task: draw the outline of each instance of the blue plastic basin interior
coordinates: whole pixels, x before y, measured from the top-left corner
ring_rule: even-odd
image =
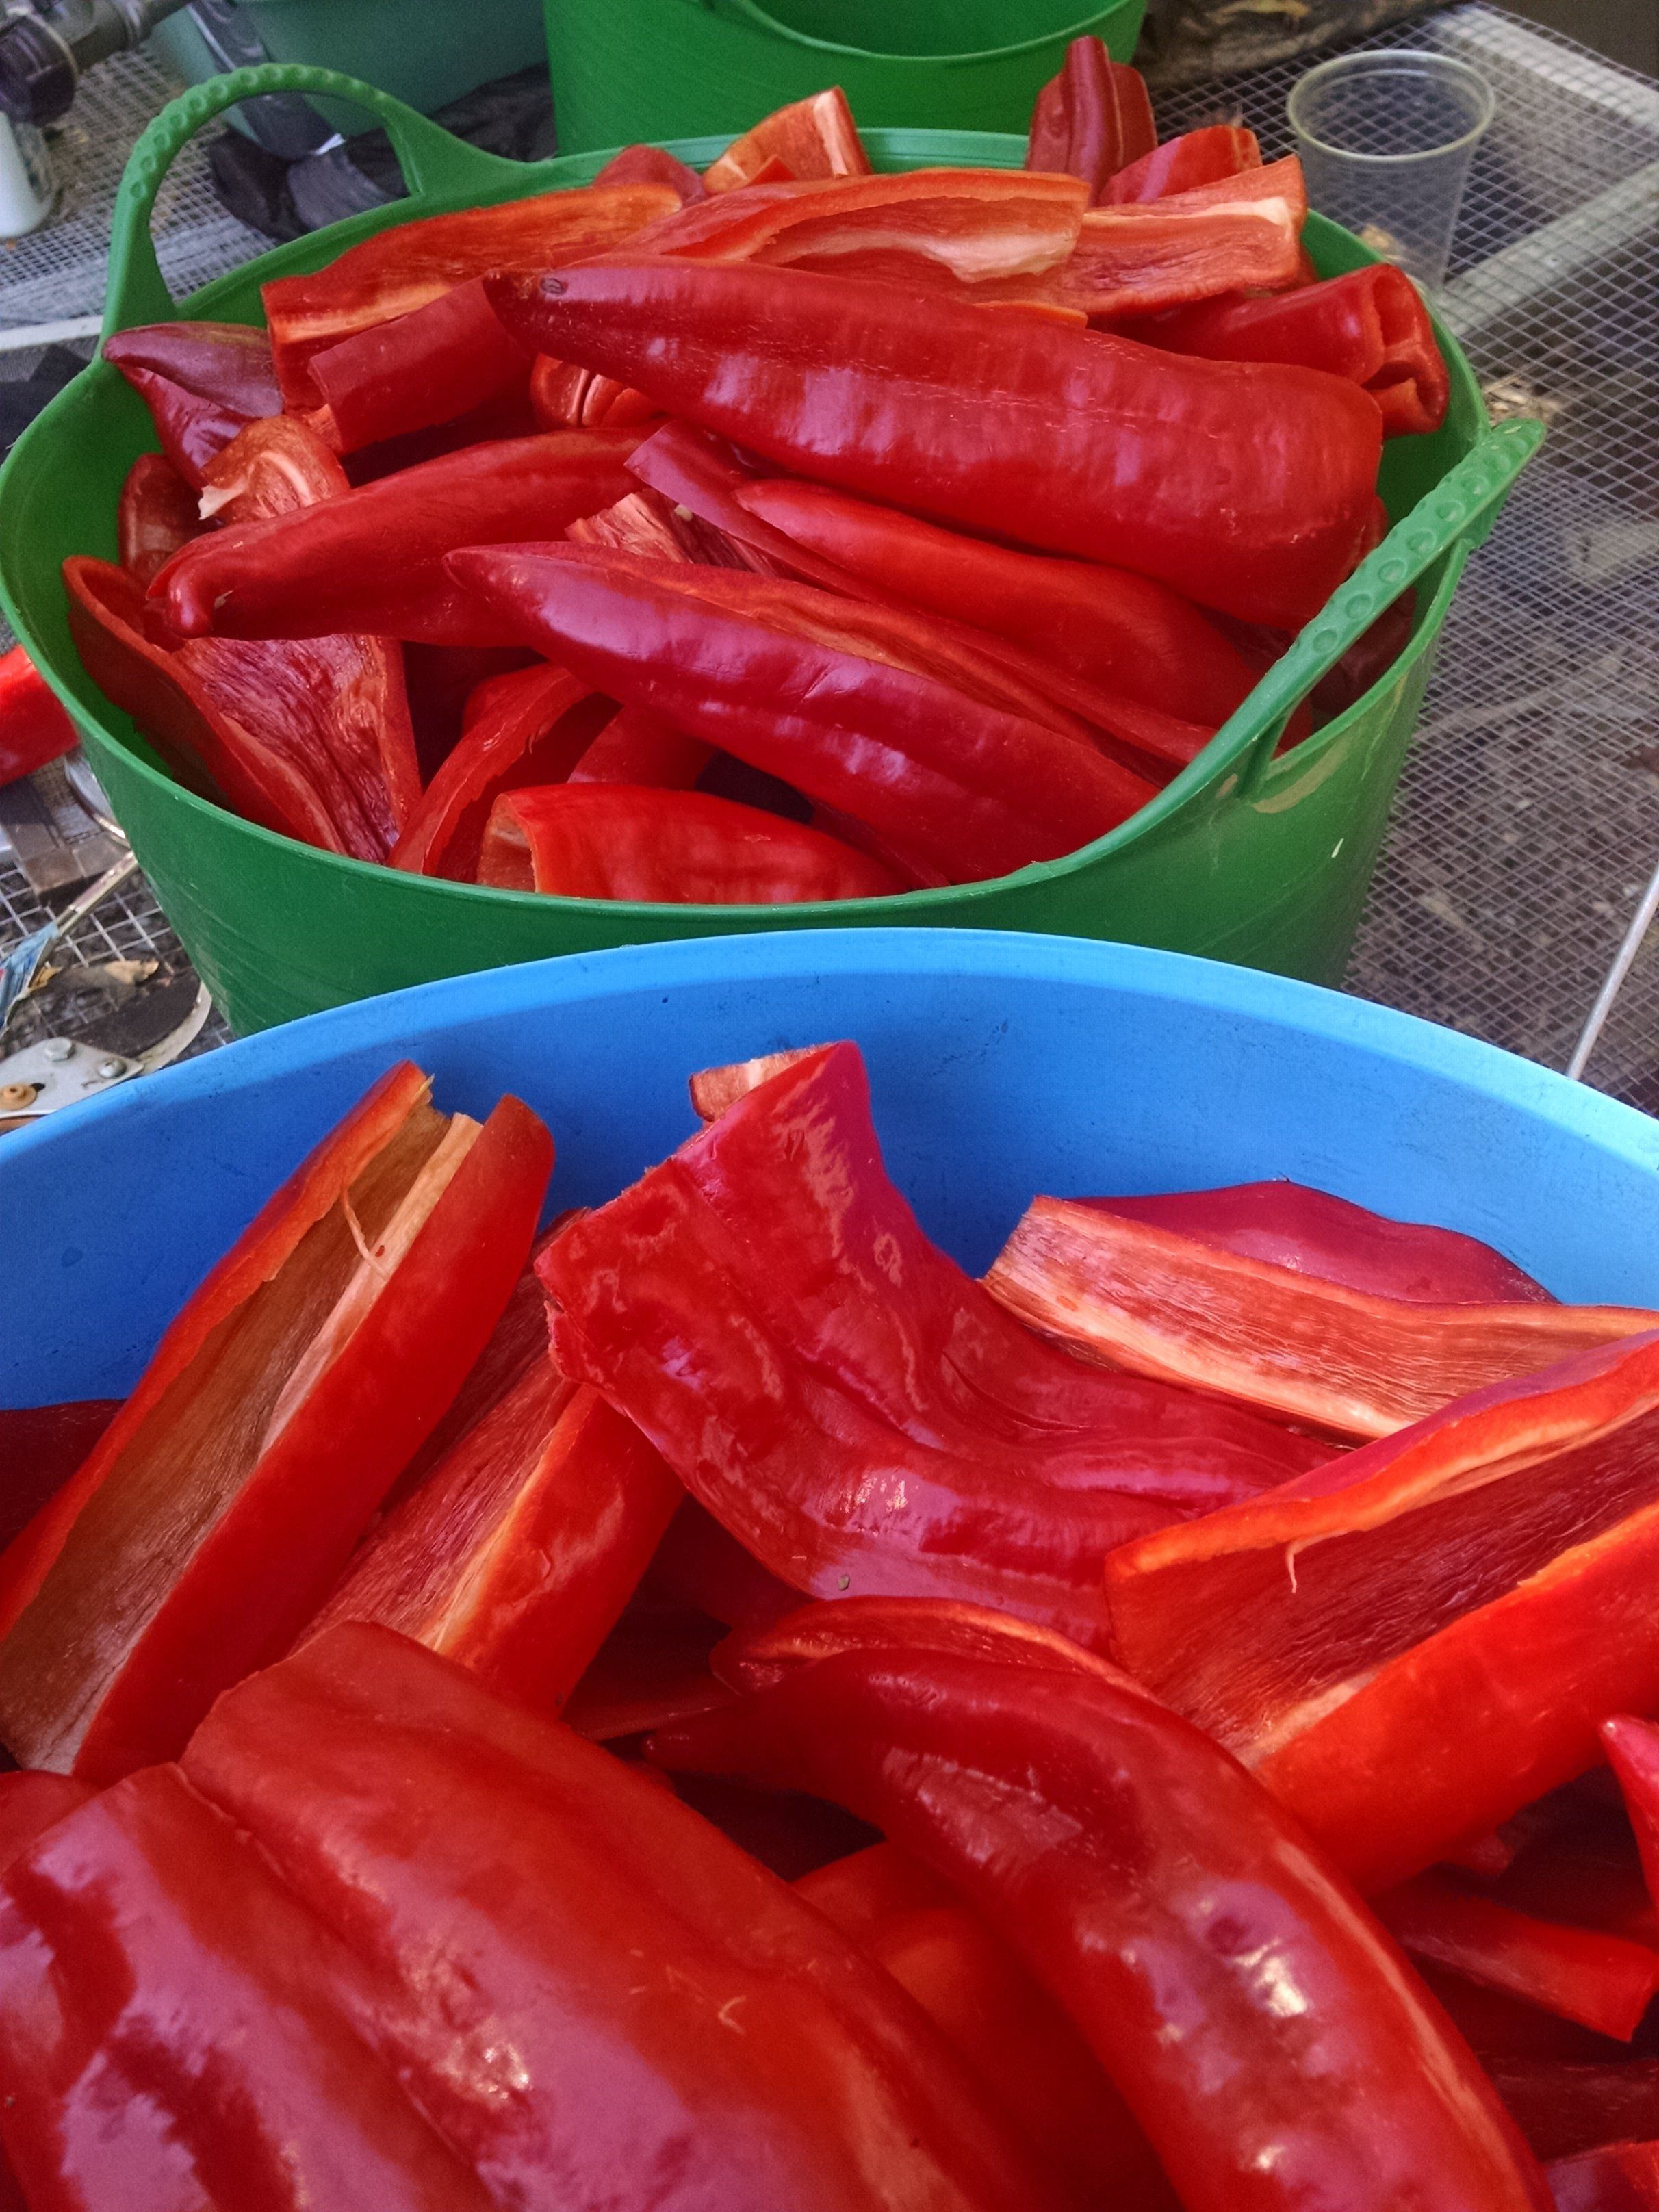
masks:
[[[1195,1188],[1288,1174],[1397,1217],[1438,1223],[1486,1239],[1565,1298],[1659,1305],[1659,1124],[1547,1071],[1408,1018],[1285,979],[1159,951],[1018,933],[856,930],[760,935],[633,947],[456,978],[311,1017],[135,1085],[0,1142],[0,1221],[9,1264],[0,1280],[0,1405],[124,1394],[182,1300],[285,1176],[387,1064],[406,1055],[433,1073],[438,1104],[482,1115],[509,1089],[545,1116],[559,1149],[551,1203],[559,1207],[604,1200],[691,1133],[685,1079],[697,1067],[846,1036],[865,1048],[885,1156],[927,1229],[969,1268],[982,1270],[1032,1194]]]

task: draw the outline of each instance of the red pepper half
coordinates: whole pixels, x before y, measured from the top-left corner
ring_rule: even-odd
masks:
[[[1212,299],[1174,310],[1133,333],[1179,352],[1221,360],[1290,362],[1326,370],[1366,388],[1381,408],[1387,436],[1434,431],[1443,422],[1449,397],[1449,378],[1426,307],[1413,282],[1396,267],[1381,263],[1267,298]]]
[[[133,1395],[78,1474],[0,1558],[6,1634],[0,1643],[0,1735],[19,1759],[105,1781],[176,1751],[218,1691],[289,1643],[332,1586],[370,1515],[447,1406],[495,1326],[527,1255],[552,1157],[546,1129],[519,1101],[504,1098],[485,1125],[432,1112],[420,1073],[406,1063],[389,1073],[295,1174],[175,1318]]]
[[[763,181],[769,165],[775,162],[788,177],[804,180],[870,173],[870,165],[844,94],[838,86],[775,111],[734,140],[703,173],[702,184],[708,193],[718,194]]]
[[[560,1708],[615,1625],[684,1493],[640,1432],[590,1389],[575,1389],[545,1357],[484,1413],[417,1488],[365,1538],[303,1641],[340,1621],[378,1621],[456,1661],[501,1694],[551,1711]]]
[[[1039,92],[1032,112],[1025,165],[1029,170],[1067,172],[1088,184],[1091,203],[1105,198],[1109,179],[1154,149],[1158,137],[1146,84],[1137,70],[1113,60],[1099,37],[1086,35],[1072,40],[1062,70]]]
[[[481,883],[564,896],[653,902],[760,905],[890,896],[907,889],[907,882],[881,862],[815,829],[703,793],[605,782],[567,783],[505,793],[495,801],[483,838],[477,878]]]
[[[1056,710],[1027,697],[1050,727],[1006,706],[1009,680],[912,617],[849,604],[807,586],[572,546],[468,550],[451,556],[451,574],[481,597],[486,612],[614,698],[657,710],[677,726],[868,825],[921,881],[974,881],[1058,855],[1116,825],[1149,797],[1152,787],[1089,743],[1051,726]]]
[[[1613,2144],[1553,2163],[1547,2172],[1557,2212],[1655,2212],[1659,2206],[1659,2141]]]
[[[174,553],[202,532],[204,526],[199,514],[197,491],[162,453],[147,453],[136,459],[124,482],[118,510],[117,528],[119,564],[144,586]]]
[[[803,271],[615,259],[551,276],[490,279],[490,297],[521,342],[633,384],[665,408],[811,478],[1027,545],[1130,567],[1242,618],[1299,628],[1352,568],[1368,542],[1382,428],[1374,402],[1349,383],[1320,373],[1273,364],[1206,362],[1027,316],[988,314],[954,301]],[[1215,504],[1219,477],[1231,488],[1224,514]]]
[[[678,206],[678,195],[669,185],[643,182],[552,192],[398,223],[362,241],[314,274],[274,279],[261,287],[271,354],[285,405],[302,410],[325,404],[326,396],[309,368],[313,356],[372,325],[413,313],[451,289],[492,270],[538,271],[620,244]]]
[[[1659,1547],[1659,1337],[1648,1335],[1480,1393],[1264,1498],[1134,1542],[1107,1562],[1109,1596],[1120,1656],[1136,1676],[1242,1755],[1364,1888],[1387,1887],[1484,1832],[1596,1761],[1601,1721],[1659,1701],[1659,1644],[1651,1634],[1650,1592]]]
[[[451,421],[514,389],[528,389],[531,357],[507,332],[485,296],[481,277],[441,294],[410,313],[371,325],[311,356],[307,368],[322,398],[316,419],[327,441],[341,453],[351,453],[387,438],[407,434]]]
[[[101,351],[145,401],[168,458],[189,482],[200,484],[208,463],[252,420],[280,413],[283,398],[276,386],[269,338],[264,331],[242,325],[207,322],[179,322],[134,328],[116,333],[103,343]]]
[[[0,786],[30,774],[70,750],[79,743],[79,734],[64,708],[21,645],[15,645],[0,656]]]
[[[927,2018],[821,1916],[665,1790],[561,1726],[497,1697],[459,1668],[385,1630],[348,1625],[224,1698],[185,1753],[186,1778],[248,1831],[305,1904],[366,1963],[383,1994],[376,2025],[380,2045],[428,2116],[501,2203],[603,2205],[643,2177],[662,2212],[719,2206],[726,2212],[1054,2212],[1060,2202],[982,2106],[982,2098]]]
[[[1209,1739],[1145,1696],[1077,1673],[941,1653],[851,1649],[800,1670],[752,1701],[658,1734],[648,1748],[660,1764],[810,1790],[859,1813],[960,1892],[1068,2012],[1145,2130],[1188,2212],[1278,2212],[1321,2203],[1349,2212],[1547,2207],[1545,2184],[1468,2051],[1364,1908],[1260,1786]]]
[[[489,2212],[495,2201],[416,2109],[361,2030],[373,2007],[369,1976],[297,1902],[254,1848],[167,1766],[120,1784],[54,1827],[0,1881],[0,2066],[7,2082],[0,2131],[35,2212],[162,2212],[229,2203],[292,2212],[326,2204],[394,2212]]]
[[[1350,1438],[1385,1437],[1474,1390],[1544,1370],[1575,1354],[1659,1329],[1659,1314],[1638,1309],[1538,1304],[1431,1305],[1374,1294],[1085,1203],[1040,1197],[1030,1205],[986,1277],[988,1288],[1024,1321],[1088,1358],[1210,1390]]]
[[[1549,1291],[1489,1245],[1445,1228],[1393,1219],[1317,1188],[1282,1178],[1201,1191],[1083,1199],[1076,1202],[1224,1250],[1385,1298],[1431,1305],[1555,1304]]]
[[[1322,1447],[1188,1393],[1085,1369],[1024,1331],[927,1238],[883,1168],[857,1048],[840,1044],[786,1066],[617,1200],[573,1223],[538,1263],[556,1313],[553,1331],[560,1364],[596,1384],[646,1432],[689,1489],[772,1573],[823,1597],[920,1592],[969,1599],[1054,1627],[1099,1649],[1107,1643],[1100,1561],[1128,1533],[1276,1483],[1320,1456]]]
[[[1099,197],[1102,204],[1121,204],[1152,201],[1227,179],[1261,166],[1260,149],[1255,133],[1238,125],[1218,125],[1188,131],[1157,146],[1109,178]]]
[[[607,506],[633,487],[623,465],[638,440],[637,431],[558,432],[466,448],[385,477],[293,514],[234,526],[189,546],[160,574],[152,588],[181,635],[300,638],[326,636],[343,628],[442,644],[498,644],[499,635],[477,635],[477,612],[446,577],[442,559],[453,548],[557,535],[574,519]]]

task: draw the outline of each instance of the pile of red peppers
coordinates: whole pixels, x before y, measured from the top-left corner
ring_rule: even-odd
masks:
[[[1376,489],[1383,438],[1436,429],[1449,386],[1426,309],[1408,280],[1383,265],[1319,282],[1301,244],[1307,197],[1295,158],[1265,163],[1249,131],[1218,125],[1158,144],[1144,82],[1085,37],[1036,104],[1025,168],[874,173],[839,91],[770,115],[700,175],[657,149],[629,148],[585,188],[405,222],[367,238],[318,272],[264,285],[265,329],[199,322],[124,331],[104,350],[148,404],[161,448],[136,462],[120,498],[118,563],[79,556],[64,565],[74,635],[89,672],[189,784],[254,822],[326,850],[414,872],[568,897],[722,905],[869,898],[996,877],[1064,855],[1117,828],[1192,761],[1387,527]],[[1407,605],[1292,720],[1291,741],[1371,681],[1410,626]],[[0,753],[37,750],[52,702],[26,667],[0,700]]]
[[[553,1139],[528,1105],[504,1097],[483,1121],[438,1110],[417,1068],[393,1066],[297,1168],[173,1320],[127,1400],[0,1416],[0,1452],[25,1470],[1,1525],[0,2013],[0,2202],[35,2212],[1654,2212],[1659,2183],[1659,1312],[1563,1304],[1492,1244],[1284,1181],[1160,1194],[1038,1194],[982,1281],[935,1245],[886,1170],[861,1054],[842,1042],[698,1073],[687,1140],[608,1204],[546,1218]],[[495,727],[518,712],[541,667],[495,676]],[[442,834],[489,843],[496,828],[462,796]],[[643,750],[672,736],[642,713],[613,739]]]

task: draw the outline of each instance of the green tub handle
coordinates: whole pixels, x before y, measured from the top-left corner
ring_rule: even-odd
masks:
[[[1285,725],[1296,707],[1388,606],[1441,556],[1460,541],[1466,551],[1485,540],[1518,472],[1543,441],[1544,426],[1533,419],[1513,418],[1489,429],[1459,464],[1397,524],[1267,672],[1217,738],[1244,759],[1240,790],[1247,798],[1258,787],[1273,759]]]
[[[386,131],[414,201],[504,196],[504,191],[522,190],[527,166],[471,147],[391,94],[342,72],[303,64],[269,63],[244,68],[194,86],[161,111],[138,139],[126,164],[113,215],[103,337],[138,324],[172,319],[178,310],[158,264],[149,227],[151,213],[167,170],[192,136],[215,117],[242,100],[264,94],[301,94],[348,101],[373,113]]]

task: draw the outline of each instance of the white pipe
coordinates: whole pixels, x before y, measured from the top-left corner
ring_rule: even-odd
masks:
[[[1565,1072],[1571,1079],[1581,1079],[1614,1002],[1659,908],[1659,867],[1656,867],[1585,1024]]]
[[[13,351],[99,336],[103,324],[101,313],[14,328],[0,329],[0,352]]]

